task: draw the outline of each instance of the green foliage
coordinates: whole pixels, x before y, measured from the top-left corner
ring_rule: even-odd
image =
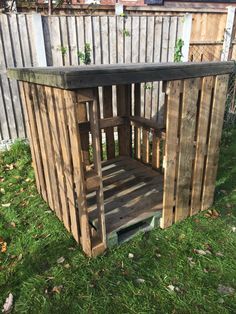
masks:
[[[177,41],[175,48],[174,55],[174,62],[179,62],[183,61],[181,59],[183,55],[182,54],[182,49],[184,45],[184,42],[180,37]]]
[[[144,85],[144,89],[147,90],[151,90],[153,87],[151,83],[145,83]]]
[[[68,51],[67,47],[64,47],[62,46],[57,49],[60,50],[62,54],[63,58],[67,53],[67,49]]]
[[[124,28],[123,33],[125,37],[130,37],[131,36],[129,31],[126,29],[125,30]]]
[[[87,65],[91,64],[91,47],[89,43],[85,43],[84,52],[78,51],[78,57],[81,63],[83,63]]]

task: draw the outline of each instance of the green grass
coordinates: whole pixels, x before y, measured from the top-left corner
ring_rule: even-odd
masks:
[[[21,142],[16,143],[10,151],[0,155],[0,235],[7,243],[7,251],[0,254],[0,308],[10,292],[14,295],[13,313],[154,313],[236,313],[236,295],[222,295],[217,291],[219,284],[236,289],[236,232],[231,231],[236,224],[236,130],[224,134],[220,160],[214,208],[220,212],[220,217],[216,219],[204,217],[204,212],[166,230],[156,230],[136,237],[131,241],[107,252],[104,256],[93,259],[86,258],[70,235],[51,212],[36,191],[28,146]],[[211,254],[202,256],[195,253],[195,249],[211,250]],[[173,292],[168,291],[169,284],[179,288]],[[66,260],[61,264],[56,263],[61,256]],[[52,290],[54,286],[61,286],[58,293]],[[136,282],[138,278],[145,279],[143,283]],[[133,259],[128,258],[129,253],[135,254]],[[223,256],[218,256],[219,251]]]

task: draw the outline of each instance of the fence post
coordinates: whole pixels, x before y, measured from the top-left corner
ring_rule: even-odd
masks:
[[[182,61],[185,62],[189,61],[189,55],[190,41],[192,25],[192,14],[187,13],[184,17],[183,29],[183,33],[182,38],[184,42],[184,44],[182,50]]]
[[[226,25],[224,33],[224,38],[223,47],[221,55],[221,61],[227,61],[231,59],[232,55],[232,42],[234,38],[235,32],[235,7],[228,7],[228,9]]]
[[[33,37],[32,35],[33,43],[33,58],[34,66],[47,66],[45,43],[43,30],[42,21],[42,16],[39,14],[32,14],[32,29]]]

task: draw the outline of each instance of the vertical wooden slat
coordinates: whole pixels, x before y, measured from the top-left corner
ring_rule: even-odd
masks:
[[[37,137],[35,135],[35,130],[32,130],[31,127],[34,122],[33,120],[30,124],[29,119],[29,117],[27,107],[27,99],[26,101],[27,96],[25,93],[24,87],[24,83],[23,82],[19,82],[20,92],[24,110],[25,122],[26,125],[28,138],[30,143],[30,147],[32,159],[33,167],[35,172],[35,176],[36,186],[39,193],[40,193],[40,195],[42,190],[43,197],[46,201],[46,194],[44,182],[44,179],[42,175],[42,170],[38,164],[39,160],[39,156],[36,157],[35,148],[35,142],[37,141]]]
[[[48,198],[48,203],[51,209],[54,210],[55,206],[53,196],[53,188],[51,180],[50,171],[49,157],[48,150],[48,144],[45,138],[45,130],[42,122],[42,118],[40,110],[40,102],[38,97],[37,88],[36,84],[30,84],[30,88],[32,96],[33,105],[33,109],[35,113],[35,119],[37,127],[40,146],[40,151],[42,158],[42,160],[44,171],[46,186]]]
[[[51,188],[54,207],[55,212],[59,219],[62,219],[61,210],[61,203],[59,195],[57,175],[57,172],[55,166],[55,157],[53,149],[51,129],[52,129],[50,124],[49,124],[47,100],[45,96],[44,88],[41,84],[36,86],[36,90],[38,97],[39,107],[41,118],[42,126],[44,134],[45,147],[47,151],[46,156],[48,163],[49,169],[48,167],[49,173],[47,174],[50,178]]]
[[[185,218],[190,214],[189,202],[190,200],[190,188],[192,175],[194,152],[194,140],[196,120],[197,106],[199,91],[199,79],[192,79],[184,80],[183,92],[182,113],[180,120],[181,125],[180,129],[179,150],[178,173],[177,181],[176,200],[175,221],[183,220]]]
[[[93,16],[92,19],[93,23],[94,45],[94,51],[95,57],[94,55],[95,64],[101,64],[101,46],[100,29],[100,17],[98,16]]]
[[[75,181],[79,179],[75,176],[72,158],[79,158],[78,152],[74,152],[74,146],[76,143],[71,139],[70,134],[68,127],[69,121],[67,114],[72,106],[70,102],[62,90],[54,88],[55,106],[59,128],[59,135],[61,147],[62,156],[63,160],[63,170],[65,178],[67,193],[67,199],[69,207],[69,216],[65,208],[63,211],[63,218],[65,218],[66,223],[69,227],[70,224],[71,231],[76,241],[79,242],[80,237],[78,223],[78,212],[75,194]],[[76,116],[74,116],[74,120],[76,120]],[[82,149],[79,153],[82,154]],[[74,157],[73,154],[77,154]]]
[[[70,56],[70,51],[68,34],[67,17],[65,16],[60,16],[59,18],[60,24],[61,42],[60,46],[58,48],[62,56],[64,66],[67,66],[71,65]]]
[[[83,159],[84,165],[88,165],[90,164],[89,151],[89,133],[87,132],[82,132],[80,136],[81,140],[81,144],[83,156]],[[80,106],[76,106],[76,116],[78,120],[78,122],[84,122],[88,121],[87,113],[86,102],[80,102]]]
[[[23,85],[24,92],[25,98],[25,106],[28,118],[29,125],[32,143],[34,151],[34,154],[36,162],[37,172],[41,190],[41,193],[43,197],[46,202],[48,201],[48,192],[46,187],[45,176],[45,172],[44,170],[40,144],[39,139],[39,135],[36,121],[35,112],[32,105],[33,98],[32,97],[31,89],[29,83],[24,82],[26,83],[22,83]]]
[[[99,228],[98,233],[99,231],[100,240],[103,246],[103,250],[105,250],[106,246],[106,229],[105,225],[104,202],[103,192],[102,173],[101,163],[100,140],[100,135],[98,121],[98,114],[97,93],[95,89],[93,95],[94,96],[94,100],[93,101],[89,103],[89,114],[91,130],[93,147],[94,170],[100,178],[100,184],[98,190],[96,191],[96,195],[98,211],[98,218]]]
[[[129,18],[125,19],[124,30],[124,36],[125,54],[125,63],[131,63],[131,17],[127,17]]]
[[[49,25],[50,39],[52,55],[52,61],[54,66],[62,66],[63,64],[62,44],[61,40],[60,25],[59,17],[57,16],[50,16],[49,18],[48,16],[49,21]]]
[[[84,171],[82,161],[82,154],[80,136],[78,128],[78,122],[76,118],[76,114],[75,107],[79,105],[77,98],[76,92],[63,90],[65,102],[64,103],[65,106],[68,124],[68,131],[71,145],[69,149],[72,159],[75,188],[78,204],[79,221],[80,223],[81,241],[82,247],[85,253],[90,256],[91,254],[91,246],[90,229],[89,225],[87,207],[85,190],[85,186]],[[74,223],[75,231],[77,234],[78,230],[78,223],[76,219],[73,222],[73,217],[71,217],[71,223]],[[75,217],[77,213],[76,211]],[[74,184],[73,187],[74,190]]]
[[[61,110],[57,107],[57,103],[55,102],[55,98],[54,93],[58,91],[53,88],[44,86],[48,107],[48,115],[50,128],[51,132],[53,151],[55,166],[57,171],[58,183],[58,187],[60,196],[61,206],[61,217],[65,226],[68,231],[70,231],[70,223],[68,202],[67,197],[67,189],[65,180],[64,169],[66,172],[66,168],[64,166],[62,148],[61,146],[65,144],[61,142],[59,126],[59,122],[57,116],[56,110]]]
[[[170,81],[167,86],[166,93],[168,98],[166,103],[167,107],[166,131],[165,154],[165,163],[164,180],[163,203],[163,215],[161,221],[161,227],[164,228],[171,226],[173,222],[173,209],[174,205],[175,183],[175,173],[177,153],[177,142],[178,138],[177,135],[178,131],[179,111],[180,99],[181,85],[181,81]]]
[[[139,127],[134,127],[134,150],[135,158],[140,160],[141,158],[141,128]],[[141,103],[140,105],[141,97],[141,90],[140,92],[141,87],[140,84],[136,83],[134,89],[134,115],[136,116],[140,116],[141,112]]]
[[[157,135],[155,131],[153,131],[152,149],[152,166],[155,170],[156,169],[160,168],[160,139],[158,135]]]
[[[117,63],[124,63],[124,33],[123,35],[124,27],[124,17],[118,16],[116,17],[117,25],[116,23],[117,27]]]
[[[200,106],[199,111],[197,131],[196,147],[196,151],[194,163],[193,181],[192,186],[191,209],[190,214],[193,215],[197,213],[197,212],[201,210],[201,202],[202,182],[203,176],[205,155],[207,150],[207,136],[209,121],[211,105],[212,95],[212,90],[214,81],[214,77],[205,77],[202,82],[201,95]]]
[[[84,46],[85,42],[84,33],[84,17],[82,16],[78,16],[77,18],[76,16],[77,26],[77,35],[78,49],[77,47],[78,52],[84,53]],[[80,58],[79,63],[80,65],[84,63],[82,61]]]
[[[228,85],[229,75],[220,75],[216,77],[214,92],[211,118],[209,135],[207,157],[206,162],[205,175],[203,184],[202,207],[202,211],[208,208],[212,205],[214,196],[215,183],[217,172],[218,161],[219,155],[219,147],[222,130],[227,90]]]
[[[124,116],[129,117],[131,113],[131,86],[129,85],[117,85],[117,112],[118,116]],[[128,120],[125,126],[120,126],[119,125],[118,130],[119,154],[122,155],[126,156],[130,156],[131,154],[131,130]]]
[[[112,87],[110,86],[106,87],[103,87],[103,112],[104,118],[108,118],[113,116],[112,103]],[[106,139],[106,143],[107,159],[111,159],[115,157],[115,149],[114,132],[114,128],[112,127],[110,127],[105,129]]]

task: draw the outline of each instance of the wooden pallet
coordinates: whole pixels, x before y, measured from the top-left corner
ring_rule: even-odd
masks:
[[[128,157],[120,157],[102,163],[102,174],[104,193],[105,220],[107,233],[108,247],[125,241],[141,230],[146,231],[151,229],[159,225],[159,218],[161,217],[162,207],[163,183],[163,175],[138,161]],[[87,198],[89,209],[89,215],[90,223],[96,228],[97,221],[96,220],[97,215],[96,210],[96,200],[95,193],[90,193]]]

